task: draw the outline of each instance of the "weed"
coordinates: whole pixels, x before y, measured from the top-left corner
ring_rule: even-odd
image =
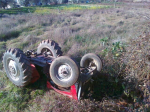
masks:
[[[115,42],[117,43],[113,43],[112,51],[112,55],[113,53],[114,57],[119,57],[124,51],[125,53],[125,49],[124,45],[123,45],[119,42]]]
[[[101,43],[102,41],[103,47],[107,41],[108,43],[108,37],[107,37],[100,39]]]

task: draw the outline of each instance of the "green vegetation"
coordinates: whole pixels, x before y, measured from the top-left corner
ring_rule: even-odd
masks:
[[[0,42],[0,56],[1,58],[2,57],[4,52],[5,52],[6,46],[6,42]],[[2,63],[0,63],[0,69],[2,69],[3,65],[2,67]],[[0,58],[1,62],[3,60]]]
[[[33,13],[35,11],[35,7],[26,7],[22,8],[16,8],[4,10],[0,9],[0,14],[12,14],[25,13]]]
[[[4,10],[0,9],[0,14],[13,14],[26,13],[30,13],[45,14],[55,13],[58,11],[56,10],[63,11],[69,11],[76,10],[91,9],[98,9],[105,8],[109,8],[112,6],[97,5],[79,5],[72,4],[68,5],[59,5],[49,6],[33,7],[26,7],[16,8]]]
[[[61,47],[64,55],[68,55],[74,57],[79,62],[84,53],[93,52],[99,55],[103,62],[103,69],[97,78],[94,78],[93,86],[89,86],[88,90],[85,91],[85,99],[82,99],[79,103],[66,97],[58,94],[52,90],[47,90],[46,85],[46,80],[45,75],[41,73],[41,78],[36,82],[24,88],[19,88],[15,86],[10,82],[5,73],[0,72],[0,106],[1,104],[0,111],[78,111],[87,111],[91,112],[96,111],[149,111],[149,101],[150,97],[149,86],[149,67],[150,63],[149,50],[150,37],[149,30],[150,29],[148,16],[150,16],[150,10],[148,5],[141,6],[132,4],[117,4],[118,8],[116,9],[112,8],[113,4],[110,6],[92,4],[84,5],[77,4],[79,5],[64,5],[40,7],[27,7],[5,10],[0,10],[0,14],[7,14],[0,18],[0,59],[7,48],[19,48],[24,51],[32,49],[36,49],[38,45],[42,40],[47,39],[55,40]],[[2,64],[1,62],[0,67],[2,69]],[[40,72],[41,68],[38,69]]]
[[[41,74],[42,81],[41,79],[36,82],[37,83],[32,84],[25,88],[19,88],[17,87],[9,81],[10,80],[6,78],[6,74],[5,74],[1,72],[0,73],[0,95],[1,101],[0,99],[0,104],[4,105],[0,107],[0,111],[7,111],[5,110],[14,111],[24,110],[28,107],[33,105],[33,101],[31,101],[37,97],[37,96],[42,97],[42,96],[46,90],[46,76],[45,78],[43,74]],[[30,103],[30,104],[27,103],[31,102]]]

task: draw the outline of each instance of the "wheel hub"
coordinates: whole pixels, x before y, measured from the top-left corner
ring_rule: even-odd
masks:
[[[14,80],[19,80],[19,78],[17,70],[17,65],[15,61],[11,60],[10,59],[8,66],[11,78]]]
[[[41,52],[43,52],[41,53],[49,56],[53,56],[52,52],[47,48],[43,48]]]
[[[72,73],[71,72],[72,70],[70,66],[68,65],[61,65],[58,69],[58,79],[64,81],[70,80],[68,79],[71,77]]]
[[[89,63],[89,65],[90,69],[95,70],[96,68],[96,63],[93,61]]]

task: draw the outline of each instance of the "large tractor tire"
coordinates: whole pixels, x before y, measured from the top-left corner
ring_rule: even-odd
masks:
[[[17,86],[22,87],[23,87],[29,84],[31,80],[32,76],[32,72],[30,64],[30,62],[23,52],[24,51],[19,50],[21,49],[15,48],[17,49],[10,49],[5,52],[3,58],[3,66],[8,78],[9,78],[9,80]]]
[[[81,59],[80,63],[80,67],[91,68],[89,67],[93,68],[91,67],[95,67],[97,68],[93,71],[94,73],[95,74],[96,74],[100,72],[102,68],[102,61],[101,60],[96,54],[92,53],[87,53],[89,54],[85,54]]]
[[[56,58],[60,56],[62,56],[61,46],[60,48],[59,46],[56,42],[52,40],[53,41],[49,40],[43,40],[39,45],[37,49],[37,54],[42,54],[46,53],[48,56],[52,56],[52,57]]]
[[[55,59],[52,63],[50,67],[50,76],[53,82],[57,85],[61,87],[69,87],[73,85],[78,80],[79,74],[79,69],[75,62],[73,60],[66,56],[61,56],[63,57],[59,57]]]

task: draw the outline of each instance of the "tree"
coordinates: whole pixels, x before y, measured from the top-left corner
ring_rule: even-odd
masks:
[[[50,4],[50,0],[42,0],[42,2],[44,5],[48,5],[49,2]]]
[[[0,7],[4,9],[5,9],[6,6],[7,8],[8,2],[5,0],[0,0]]]
[[[28,6],[30,5],[29,0],[24,0],[23,3],[23,5],[27,7]]]
[[[11,4],[12,5],[13,4],[15,0],[0,0],[0,8],[1,8],[5,9],[7,6]]]

